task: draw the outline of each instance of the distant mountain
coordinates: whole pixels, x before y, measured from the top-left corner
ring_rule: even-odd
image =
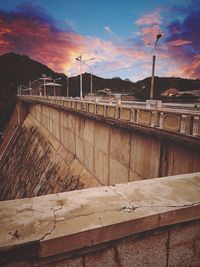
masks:
[[[21,55],[14,53],[8,53],[0,56],[0,132],[1,132],[9,118],[10,115],[15,105],[16,99],[17,88],[20,84],[24,85],[28,87],[29,81],[32,81],[42,76],[43,73],[54,78],[61,77],[63,84],[66,82],[66,76],[63,74],[59,74],[53,71],[46,66],[38,62],[31,59],[25,55]]]
[[[53,78],[61,78],[58,83],[62,84],[62,94],[66,97],[67,89],[67,76],[64,74],[55,72],[46,66],[32,59],[25,55],[21,55],[14,53],[8,53],[0,56],[0,133],[3,129],[15,105],[16,99],[17,87],[21,84],[27,86],[29,82],[39,78],[44,74]],[[123,80],[118,77],[110,79],[106,79],[93,75],[93,91],[96,92],[101,89],[110,88],[114,92],[133,92],[138,99],[144,100],[149,98],[151,78],[150,77],[134,83],[127,79]],[[177,78],[173,77],[167,78],[155,77],[155,97],[158,99],[163,91],[170,88],[176,88],[181,91],[195,90],[200,89],[200,80],[193,80]],[[69,77],[69,96],[79,96],[80,90],[80,76]],[[90,92],[90,79],[91,77],[89,73],[83,73],[83,95]]]
[[[155,77],[154,93],[154,97],[158,100],[161,96],[162,92],[166,90],[171,88],[175,88],[179,90],[180,91],[185,91],[200,90],[200,79],[192,80],[194,79],[187,79],[175,77]],[[135,83],[135,94],[139,99],[144,100],[149,98],[150,93],[151,77],[144,79]]]

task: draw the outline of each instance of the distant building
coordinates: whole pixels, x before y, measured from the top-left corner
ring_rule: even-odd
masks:
[[[42,78],[41,78],[32,82],[31,87],[31,94],[36,95],[56,96],[61,96],[62,94],[62,89],[61,91],[62,86],[61,84],[55,83],[54,82],[52,78],[44,77]]]
[[[198,100],[199,98],[200,100],[200,90],[186,91],[182,92],[175,88],[172,88],[168,89],[161,94],[161,98],[163,101],[178,102],[193,102]]]
[[[111,89],[109,88],[105,88],[101,90],[98,90],[97,92],[97,96],[111,96]]]
[[[132,101],[137,100],[137,99],[134,94],[133,92],[112,92],[110,88],[107,88],[100,90],[97,92],[97,96],[100,96],[104,98],[105,99],[113,98],[114,99],[121,99],[123,101]]]
[[[171,88],[166,90],[160,95],[163,97],[171,97],[176,96],[180,94],[180,91],[178,89],[174,88]]]

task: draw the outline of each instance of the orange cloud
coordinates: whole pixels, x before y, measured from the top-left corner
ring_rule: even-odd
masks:
[[[83,54],[83,60],[94,57],[96,59],[87,63],[92,66],[96,63],[99,67],[94,69],[97,71],[105,70],[109,71],[112,68],[123,68],[133,64],[138,60],[146,60],[146,53],[135,45],[128,47],[126,43],[121,43],[117,36],[113,35],[112,40],[106,41],[96,37],[84,36],[72,31],[65,31],[58,29],[50,19],[37,13],[33,10],[33,16],[28,12],[29,15],[17,13],[0,12],[0,23],[1,27],[0,36],[0,42],[2,45],[0,48],[0,53],[10,52],[11,51],[26,54],[34,59],[39,61],[47,65],[54,70],[59,72],[63,72],[67,74],[78,74],[80,70],[79,64],[75,59],[78,55]],[[89,71],[89,67],[82,63],[82,71]],[[112,32],[110,28],[106,25],[105,30]]]
[[[57,71],[64,71],[63,65],[70,65],[75,54],[79,52],[81,48],[79,45],[79,42],[82,37],[76,33],[70,32],[64,32],[56,29],[46,22],[43,22],[36,18],[34,20],[26,17],[15,16],[8,21],[3,15],[0,21],[1,30],[0,33],[0,53],[3,53],[11,51],[26,54],[37,60],[46,64],[52,68]]]
[[[192,61],[190,65],[184,66],[183,65],[182,72],[184,77],[191,78],[195,78],[200,77],[200,54],[198,55],[196,55]]]
[[[137,25],[147,25],[160,24],[161,20],[160,15],[157,11],[153,11],[155,12],[148,13],[143,16],[134,23]]]
[[[154,45],[155,41],[156,41],[156,37],[158,33],[161,33],[161,29],[159,25],[152,25],[154,26],[146,27],[141,29],[144,43],[147,44]]]
[[[180,39],[176,39],[178,40],[175,40],[168,42],[168,45],[173,46],[179,46],[187,44],[191,44],[192,42],[192,41]]]
[[[95,58],[95,60],[89,61],[81,66],[82,72],[86,71],[89,72],[91,67],[93,72],[97,75],[101,75],[101,73],[110,72],[112,76],[120,76],[120,71],[114,72],[112,71],[121,69],[124,75],[140,78],[151,75],[151,64],[148,62],[152,60],[151,49],[155,42],[157,34],[161,32],[161,18],[157,11],[150,13],[136,21],[136,25],[138,25],[141,34],[134,40],[121,41],[111,30],[107,25],[104,29],[110,34],[111,40],[104,40],[100,38],[85,36],[69,30],[64,31],[57,28],[51,18],[36,13],[32,16],[28,13],[12,13],[0,11],[0,53],[10,52],[11,51],[27,55],[47,65],[51,68],[56,71],[65,73],[69,75],[77,75],[80,71],[80,64],[74,59],[82,53],[83,59]],[[189,75],[194,78],[199,76],[199,56],[186,61],[184,57],[183,44],[191,44],[190,38],[176,38],[158,46],[156,52],[158,61],[156,66],[159,66],[159,59],[168,60],[168,64],[163,64],[156,68],[160,75],[166,76],[171,70],[167,67],[171,65],[175,76],[179,76]],[[146,44],[150,44],[150,46],[142,45],[141,40]],[[177,56],[176,59],[172,56],[175,52]],[[98,66],[95,69],[94,65]]]

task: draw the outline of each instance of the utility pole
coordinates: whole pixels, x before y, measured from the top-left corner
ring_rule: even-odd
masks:
[[[80,62],[80,97],[82,100],[82,74],[81,67],[82,59],[82,55],[81,55],[75,59]]]
[[[91,67],[90,70],[90,77],[91,75],[90,80],[90,93],[92,97],[93,89],[93,85],[92,74]]]
[[[55,79],[54,82],[54,98],[56,96],[55,87]]]
[[[95,67],[97,66],[90,66],[89,64],[85,64],[89,66],[90,70],[90,93],[92,97],[93,91],[93,80],[92,67],[96,68]],[[92,60],[94,59],[96,58],[92,58]]]
[[[69,96],[69,84],[68,75],[67,78],[67,99]]]
[[[46,97],[46,87],[45,82],[46,80],[44,78],[44,97]]]
[[[82,88],[82,72],[81,67],[82,59],[82,55],[80,55],[80,97],[82,100],[82,93],[83,95]]]
[[[29,94],[32,95],[32,84],[30,80],[29,82],[29,91],[30,89]]]
[[[156,55],[153,55],[152,62],[152,75],[151,82],[150,95],[150,99],[153,100],[154,98],[154,81],[155,67]],[[158,34],[157,37],[157,38],[154,45],[154,50],[156,46],[158,41],[162,36],[162,34]]]
[[[90,60],[94,60],[96,58],[85,59],[87,60],[82,60],[82,55],[81,55],[75,59],[80,62],[80,98],[82,99],[83,96],[81,95],[83,94],[82,91],[82,75],[81,64],[83,63],[87,65],[86,62]],[[91,85],[92,84],[92,76],[91,75]],[[92,89],[92,85],[91,86],[90,89],[91,91]]]
[[[154,97],[154,79],[155,67],[156,55],[153,55],[152,70],[151,86],[150,93],[150,99],[152,100]]]
[[[54,98],[56,95],[56,86],[60,86],[57,84],[56,83],[57,80],[61,80],[61,77],[54,79],[52,79],[54,83]]]

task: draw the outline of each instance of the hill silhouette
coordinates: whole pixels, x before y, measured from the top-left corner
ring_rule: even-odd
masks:
[[[42,76],[43,73],[54,78],[60,76],[64,82],[66,78],[64,74],[58,74],[46,66],[36,61],[31,59],[25,55],[21,55],[14,53],[8,53],[0,56],[0,133],[5,126],[5,125],[8,120],[11,113],[14,108],[16,101],[17,88],[20,84],[28,87],[29,81],[32,81]]]
[[[16,101],[17,88],[20,84],[23,85],[28,86],[29,82],[39,78],[44,74],[53,78],[61,78],[58,83],[62,84],[62,95],[66,97],[67,91],[67,76],[64,74],[55,72],[43,64],[32,59],[25,55],[21,55],[14,53],[7,53],[0,56],[0,132],[3,130],[15,105]],[[151,78],[149,77],[136,82],[131,82],[129,79],[123,80],[117,76],[111,79],[106,79],[93,75],[93,91],[96,92],[101,89],[110,88],[114,92],[133,92],[137,98],[141,100],[149,99]],[[155,98],[160,98],[161,93],[165,90],[171,88],[176,88],[181,91],[195,90],[200,89],[200,80],[192,80],[173,77],[166,78],[160,77],[155,77]],[[79,76],[77,76],[68,78],[69,84],[69,96],[76,97],[74,96],[79,96],[80,80]],[[90,92],[90,73],[83,73],[83,95]]]

